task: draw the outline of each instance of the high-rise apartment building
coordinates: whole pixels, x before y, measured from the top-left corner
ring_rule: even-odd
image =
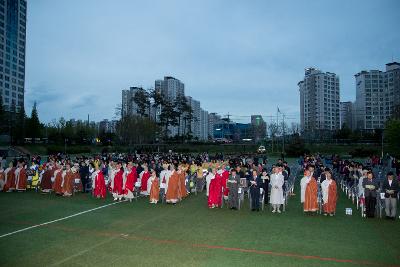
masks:
[[[354,128],[353,127],[353,123],[352,122],[353,118],[352,114],[353,104],[351,101],[347,101],[345,102],[340,102],[340,128],[346,127],[350,129]]]
[[[0,94],[2,98],[5,110],[18,111],[24,106],[25,78],[26,25],[27,17],[27,4],[26,0],[0,0]]]
[[[394,62],[386,64],[386,71],[374,70],[360,72],[355,74],[356,84],[356,99],[353,110],[354,121],[356,129],[366,130],[383,129],[388,118],[392,116],[393,112],[400,104],[400,63]]]
[[[336,74],[328,72],[323,72],[314,68],[307,68],[305,71],[305,76],[303,80],[298,83],[300,94],[300,104],[301,126],[301,130],[304,132],[311,132],[325,130],[335,130],[340,128],[339,106],[340,94],[339,78]]]
[[[134,100],[134,97],[137,91],[141,89],[143,89],[139,87],[130,87],[130,89],[126,90],[122,90],[122,107],[121,113],[122,117],[128,116],[131,115],[138,115],[138,106]]]

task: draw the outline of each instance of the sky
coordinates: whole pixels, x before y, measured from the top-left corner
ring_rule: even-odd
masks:
[[[121,90],[134,86],[154,87],[154,81],[165,76],[173,76],[185,83],[185,93],[200,101],[203,109],[223,115],[230,113],[232,119],[238,122],[250,122],[250,114],[261,114],[267,122],[276,117],[277,107],[285,114],[288,123],[299,121],[299,93],[297,83],[304,78],[304,68],[311,67],[335,73],[340,77],[341,101],[355,101],[355,74],[362,70],[385,69],[385,64],[394,61],[400,62],[400,33],[399,26],[400,0],[362,0],[321,1],[305,0],[282,1],[206,0],[199,1],[179,0],[112,0],[28,0],[25,107],[29,116],[34,100],[38,105],[39,118],[46,123],[61,117],[68,119],[88,119],[96,121],[115,118],[115,109],[121,102]]]

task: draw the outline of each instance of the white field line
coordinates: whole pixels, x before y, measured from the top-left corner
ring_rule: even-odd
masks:
[[[2,238],[16,234],[22,232],[39,227],[57,222],[64,220],[81,215],[87,213],[97,210],[113,205],[120,203],[122,202],[115,202],[113,203],[107,204],[102,206],[91,209],[84,211],[71,215],[61,218],[43,223],[35,225],[25,228],[15,231],[11,232],[6,234],[0,235],[0,238]],[[121,201],[124,202],[126,201]]]
[[[116,239],[117,238],[124,238],[124,236],[128,236],[131,234],[127,233],[121,233],[121,235],[117,235],[104,240],[86,249],[69,256],[61,260],[50,265],[51,266],[57,266],[61,265],[70,260],[76,257],[81,256],[91,251],[96,248],[112,241]],[[145,226],[154,221],[156,221],[162,217],[166,217],[166,213],[163,213],[151,218],[136,226],[134,229],[136,231],[142,227]]]

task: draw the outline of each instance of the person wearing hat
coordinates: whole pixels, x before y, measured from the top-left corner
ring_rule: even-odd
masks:
[[[232,168],[231,170],[231,174],[227,182],[227,187],[229,188],[228,195],[228,205],[230,209],[237,210],[239,205],[238,189],[239,189],[240,178],[235,169]]]

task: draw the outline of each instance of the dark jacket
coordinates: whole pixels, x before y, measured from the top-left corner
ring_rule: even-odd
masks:
[[[399,184],[397,179],[395,177],[392,181],[392,183],[393,184],[389,185],[389,181],[387,178],[383,181],[383,185],[382,187],[383,191],[385,194],[385,198],[391,198],[389,197],[396,198],[397,196],[397,195],[399,188]],[[392,190],[395,192],[392,194],[387,193],[387,190]]]
[[[262,180],[258,175],[255,180],[257,182],[255,183],[257,184],[253,185],[249,182],[254,181],[254,177],[252,175],[248,180],[249,187],[252,188],[260,188],[262,185]]]

